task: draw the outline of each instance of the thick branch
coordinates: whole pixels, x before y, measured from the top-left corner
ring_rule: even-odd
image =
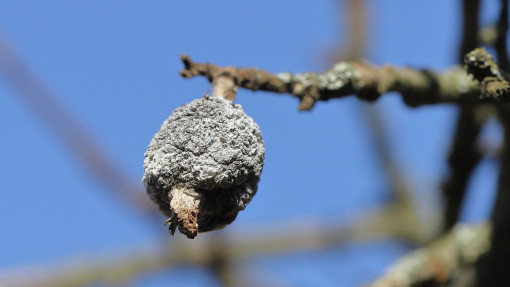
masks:
[[[435,242],[429,246],[412,252],[408,254],[391,267],[387,274],[369,286],[373,287],[428,286],[444,286],[445,283],[456,281],[465,269],[473,266],[479,259],[484,254],[490,249],[490,241],[491,227],[488,223],[477,225],[466,225],[462,224],[458,225],[449,233],[444,237]]]
[[[481,156],[476,147],[476,141],[484,121],[477,118],[475,114],[478,108],[473,105],[468,104],[460,107],[453,145],[448,160],[450,171],[443,187],[443,192],[445,204],[444,209],[444,226],[443,230],[447,232],[456,224],[458,219],[468,183],[472,172],[480,160]],[[462,41],[460,46],[459,55],[460,62],[463,63],[466,54],[470,51],[478,47],[478,40],[476,36],[479,24],[479,12],[480,0],[462,0],[462,7],[463,14],[462,21]]]
[[[284,73],[274,75],[262,70],[251,68],[220,67],[209,63],[205,64],[194,62],[186,54],[181,57],[185,67],[180,73],[183,77],[205,76],[211,83],[218,77],[231,77],[236,85],[247,89],[269,91],[279,93],[288,93],[301,99],[299,110],[310,110],[316,101],[324,101],[334,98],[340,98],[354,94],[362,99],[373,101],[377,99],[381,94],[389,92],[399,92],[407,105],[412,106],[450,102],[462,103],[478,101],[480,90],[476,83],[469,78],[462,68],[454,68],[443,73],[437,73],[426,70],[418,70],[410,68],[396,68],[389,66],[376,67],[366,62],[340,62],[336,64],[329,70],[321,74],[311,73],[296,74]]]
[[[495,42],[495,46],[497,54],[498,62],[501,69],[506,70],[509,68],[508,58],[507,53],[507,43],[506,45],[507,37],[506,37],[509,27],[508,18],[509,0],[501,0],[500,2],[501,4],[500,13],[497,26],[497,37]]]
[[[508,267],[508,260],[510,257],[510,172],[510,115],[506,111],[500,113],[502,122],[504,127],[504,143],[503,151],[500,158],[501,165],[498,183],[498,189],[491,217],[493,224],[493,231],[491,239],[491,249],[488,254],[484,257],[478,268],[478,276],[475,286],[510,286],[510,275]]]
[[[443,191],[445,204],[444,211],[444,231],[446,232],[456,224],[459,218],[463,201],[470,177],[474,169],[482,158],[482,155],[477,147],[477,141],[478,135],[483,125],[491,113],[485,112],[486,107],[475,107],[471,105],[465,105],[459,112],[458,120],[451,152],[448,158],[448,162],[450,169],[449,175],[443,186]]]
[[[464,56],[470,51],[475,48],[479,46],[479,40],[477,36],[478,32],[479,20],[480,0],[462,0],[462,37],[459,54],[459,62],[463,62]]]

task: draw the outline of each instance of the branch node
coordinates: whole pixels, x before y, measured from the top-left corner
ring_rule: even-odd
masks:
[[[481,97],[493,99],[497,101],[506,103],[510,102],[510,83],[506,81],[500,69],[491,56],[484,48],[477,48],[465,55],[466,71],[472,75],[474,79],[478,81],[481,87]]]

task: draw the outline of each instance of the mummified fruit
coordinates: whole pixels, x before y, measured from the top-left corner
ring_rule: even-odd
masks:
[[[260,129],[253,119],[246,115],[240,106],[221,98],[204,97],[177,108],[163,124],[152,140],[145,154],[143,182],[151,199],[158,204],[161,211],[168,217],[169,231],[173,234],[176,228],[189,238],[194,238],[198,233],[222,228],[233,221],[240,210],[244,209],[256,192],[264,161],[264,146]]]

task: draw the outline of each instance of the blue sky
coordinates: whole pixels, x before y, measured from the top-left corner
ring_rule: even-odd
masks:
[[[175,108],[204,95],[209,85],[204,78],[186,80],[179,77],[180,54],[187,53],[195,60],[225,65],[262,68],[272,72],[322,71],[325,67],[320,62],[326,50],[340,46],[345,33],[338,25],[339,1],[270,0],[250,1],[52,1],[0,1],[0,33],[34,71],[55,93],[59,101],[87,128],[117,165],[138,185],[143,173],[143,154],[152,136]],[[87,254],[103,254],[156,240],[167,235],[166,228],[149,222],[111,194],[86,171],[71,151],[54,134],[1,79],[0,88],[0,129],[3,133],[0,143],[0,179],[3,184],[0,205],[0,271],[35,264],[53,263]],[[378,204],[387,194],[389,186],[373,158],[374,153],[358,100],[353,97],[317,104],[312,112],[297,112],[297,100],[289,96],[241,90],[236,101],[261,127],[266,147],[266,160],[257,196],[229,229],[302,218],[317,218],[327,220],[349,220],[358,212]],[[434,1],[371,0],[366,59],[376,64],[389,63],[442,70],[456,63],[460,24],[459,1]],[[451,105],[407,108],[396,94],[382,96],[378,103],[388,129],[396,162],[412,178],[419,197],[434,201],[438,192],[435,184],[444,177],[447,167],[445,161],[454,126],[455,107]],[[385,268],[407,250],[395,241],[343,245],[320,252],[305,252],[283,256],[263,256],[246,263],[247,268],[294,286],[338,286],[338,282],[345,282],[345,286],[355,286],[379,275]],[[466,222],[487,218],[497,167],[493,161],[483,161],[470,188],[469,207],[463,214]],[[159,286],[166,280],[189,280],[187,274],[195,276],[191,285],[215,285],[215,281],[203,270],[181,268],[170,272],[138,280],[135,286]],[[497,13],[497,1],[484,1],[482,23],[491,24]],[[483,134],[488,141],[498,141],[500,133],[497,124],[492,124]]]

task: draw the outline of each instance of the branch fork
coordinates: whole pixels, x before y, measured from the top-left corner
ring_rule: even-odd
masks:
[[[505,78],[503,73],[495,62],[490,54],[483,48],[477,48],[465,55],[466,71],[473,76],[473,78],[479,82],[481,87],[481,97],[495,100],[499,102],[510,103],[510,83]]]

